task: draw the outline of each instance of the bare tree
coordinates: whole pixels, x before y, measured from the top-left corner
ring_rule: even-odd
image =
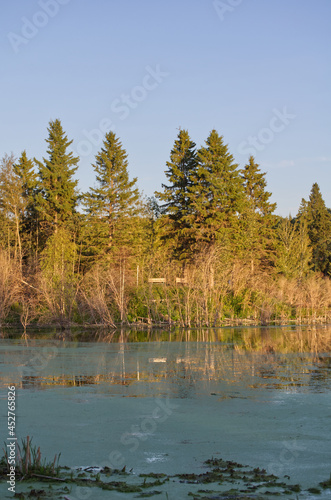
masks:
[[[95,323],[101,323],[108,326],[115,327],[115,323],[111,312],[109,290],[104,275],[103,270],[97,265],[90,270],[84,278],[80,288],[80,299],[87,314],[92,317]]]

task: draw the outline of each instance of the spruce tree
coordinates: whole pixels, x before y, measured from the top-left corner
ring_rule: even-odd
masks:
[[[179,132],[170,155],[170,160],[166,164],[167,168],[165,175],[169,181],[168,185],[162,184],[163,192],[156,192],[155,195],[161,202],[162,215],[161,226],[161,236],[162,240],[170,245],[175,255],[183,259],[185,259],[190,251],[190,225],[189,221],[191,209],[191,197],[192,177],[197,165],[195,144],[191,139],[187,130],[181,130]]]
[[[85,209],[88,221],[85,242],[85,253],[91,256],[105,255],[124,245],[130,246],[133,228],[132,226],[133,218],[137,211],[137,202],[139,198],[139,193],[136,186],[137,178],[129,179],[127,154],[120,141],[113,132],[108,132],[105,137],[101,151],[96,155],[94,167],[96,175],[96,187],[90,189],[84,198]]]
[[[47,151],[48,155],[48,159],[43,158],[43,162],[36,160],[35,161],[39,168],[39,191],[36,198],[36,208],[39,214],[39,219],[41,222],[42,232],[48,236],[57,231],[58,227],[70,228],[75,216],[78,197],[77,186],[78,181],[72,179],[77,169],[78,157],[74,157],[72,152],[67,151],[73,141],[69,141],[63,130],[60,120],[50,121],[48,129],[49,136],[46,140],[48,147]]]
[[[327,275],[331,273],[331,216],[322,197],[318,184],[314,183],[311,190],[310,196],[308,201],[303,199],[298,214],[298,219],[307,222],[308,232],[312,248],[312,265],[313,269]]]
[[[34,162],[28,158],[25,149],[18,161],[14,166],[14,170],[17,176],[20,178],[21,184],[22,195],[25,202],[25,209],[22,214],[22,219],[21,223],[22,227],[22,239],[24,244],[27,245],[29,251],[30,251],[37,246],[37,233],[38,214],[35,207],[35,201],[36,199],[38,182],[37,181],[37,175],[34,170]]]
[[[192,231],[192,236],[196,242],[204,242],[211,244],[220,239],[225,240],[230,234],[230,229],[237,228],[238,216],[243,206],[243,187],[239,174],[238,167],[223,140],[216,130],[212,130],[203,147],[200,148],[197,154],[197,167],[192,177],[192,183],[189,190],[189,197],[191,205],[190,220]]]
[[[249,161],[241,171],[241,175],[245,190],[246,195],[251,204],[251,208],[257,213],[264,217],[270,216],[276,208],[276,203],[270,203],[269,198],[273,195],[265,189],[267,185],[265,178],[266,173],[260,171],[260,167],[255,161],[254,157],[250,155]]]
[[[241,218],[241,236],[242,250],[246,258],[250,259],[252,272],[254,268],[254,260],[263,258],[270,252],[272,244],[271,242],[272,238],[273,227],[275,223],[275,217],[273,213],[276,207],[276,203],[271,203],[269,200],[271,196],[270,192],[266,191],[267,184],[265,178],[266,173],[261,171],[253,156],[250,156],[249,161],[241,171],[241,177],[243,184],[246,198],[245,205]]]
[[[17,163],[15,163],[14,168],[15,173],[20,177],[22,184],[22,193],[25,199],[32,205],[33,203],[36,190],[37,186],[37,175],[34,170],[34,164],[32,160],[28,159],[25,149],[21,155]]]

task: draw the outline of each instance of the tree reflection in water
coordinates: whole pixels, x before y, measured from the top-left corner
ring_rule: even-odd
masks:
[[[162,331],[152,330],[132,330],[85,332],[61,332],[61,338],[54,332],[25,334],[20,339],[20,334],[7,334],[3,348],[3,354],[10,365],[16,365],[18,369],[15,381],[10,376],[10,383],[14,382],[24,389],[33,387],[40,389],[53,385],[74,386],[105,384],[110,387],[146,384],[159,384],[160,389],[183,398],[195,397],[197,392],[206,390],[210,381],[231,384],[241,383],[250,388],[262,387],[290,391],[306,390],[319,391],[330,388],[331,362],[331,327],[296,327],[235,328]],[[3,384],[9,383],[3,373]],[[137,388],[134,395],[142,395]]]

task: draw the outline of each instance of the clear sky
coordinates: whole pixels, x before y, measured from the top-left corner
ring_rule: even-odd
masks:
[[[50,120],[59,118],[69,139],[73,139],[73,149],[81,158],[77,174],[81,190],[85,191],[94,184],[94,171],[91,167],[105,131],[112,127],[121,140],[129,156],[129,175],[138,177],[139,186],[149,197],[165,180],[164,171],[179,127],[187,129],[199,148],[214,127],[221,134],[238,164],[243,167],[252,153],[267,176],[268,187],[281,215],[296,214],[302,197],[307,199],[313,182],[319,183],[326,205],[331,208],[331,0],[21,0],[1,2],[1,99],[0,156],[13,152],[17,157],[25,148],[29,157],[42,158],[46,153],[47,126]]]

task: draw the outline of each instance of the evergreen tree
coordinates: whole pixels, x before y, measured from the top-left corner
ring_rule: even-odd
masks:
[[[108,132],[105,137],[101,150],[96,156],[96,160],[93,166],[96,173],[96,187],[91,189],[85,196],[84,201],[88,219],[87,231],[85,243],[86,251],[90,256],[103,255],[112,251],[117,247],[125,245],[129,246],[134,228],[132,224],[133,218],[137,211],[137,202],[139,198],[139,193],[136,186],[137,178],[129,179],[127,154],[120,141],[113,132]]]
[[[271,215],[276,208],[276,203],[270,203],[269,198],[273,195],[265,189],[267,185],[265,178],[266,173],[261,172],[259,166],[255,161],[254,157],[250,156],[248,164],[241,171],[241,175],[245,190],[246,195],[251,205],[251,207],[254,211],[262,216],[267,217]]]
[[[37,187],[37,175],[34,170],[34,164],[32,160],[28,159],[25,149],[21,155],[17,163],[15,163],[14,168],[15,173],[20,177],[22,184],[22,193],[24,197],[28,202],[31,206],[33,203],[35,194]]]
[[[25,244],[28,245],[30,252],[32,248],[37,246],[37,228],[38,214],[35,207],[35,201],[37,193],[37,175],[34,170],[34,162],[28,158],[25,149],[18,161],[14,166],[14,171],[19,178],[20,178],[21,184],[22,195],[25,202],[25,209],[22,214],[22,219],[21,223],[22,227],[22,239]]]
[[[276,203],[270,203],[271,192],[266,191],[267,184],[265,178],[266,173],[261,172],[259,166],[255,161],[254,157],[250,156],[249,161],[241,171],[241,177],[243,184],[246,198],[245,207],[242,213],[241,220],[241,231],[242,237],[241,239],[242,247],[245,257],[250,259],[252,271],[254,268],[254,262],[257,258],[262,259],[271,249],[271,244],[273,227],[275,223],[275,217],[273,213],[276,207]]]
[[[144,213],[146,222],[147,222],[146,226],[145,237],[147,239],[148,249],[148,253],[152,254],[156,248],[160,247],[160,236],[159,225],[160,219],[162,215],[162,211],[155,197],[153,196],[146,200]]]
[[[191,209],[191,198],[192,176],[196,169],[196,144],[191,140],[187,130],[180,130],[170,155],[170,161],[166,162],[167,168],[165,173],[170,185],[162,184],[163,192],[156,192],[155,195],[162,203],[161,208],[163,213],[161,225],[161,237],[163,241],[170,243],[173,249],[174,253],[182,258],[186,257],[189,251],[190,239],[190,230],[189,217]]]
[[[331,273],[331,216],[322,197],[318,184],[314,183],[311,190],[309,201],[303,199],[298,214],[298,219],[302,221],[306,221],[308,229],[308,233],[312,248],[312,263],[313,269],[327,275]]]
[[[72,153],[68,149],[73,142],[68,140],[63,130],[60,120],[50,121],[48,129],[49,136],[46,140],[48,147],[48,159],[43,158],[43,162],[35,160],[39,168],[39,190],[36,200],[36,208],[38,212],[43,231],[48,236],[56,232],[59,226],[69,228],[75,218],[76,209],[78,197],[77,188],[78,180],[73,180],[73,176],[77,169],[78,157],[74,157]]]
[[[230,229],[236,229],[238,222],[238,214],[242,211],[244,198],[242,184],[237,167],[233,157],[228,150],[228,146],[223,141],[223,137],[218,134],[216,130],[212,130],[209,136],[205,142],[205,146],[200,148],[197,154],[198,165],[192,176],[192,183],[189,190],[189,199],[192,207],[189,215],[194,241],[206,242],[209,244],[221,239],[224,241],[230,233]],[[234,236],[236,231],[231,231]]]

